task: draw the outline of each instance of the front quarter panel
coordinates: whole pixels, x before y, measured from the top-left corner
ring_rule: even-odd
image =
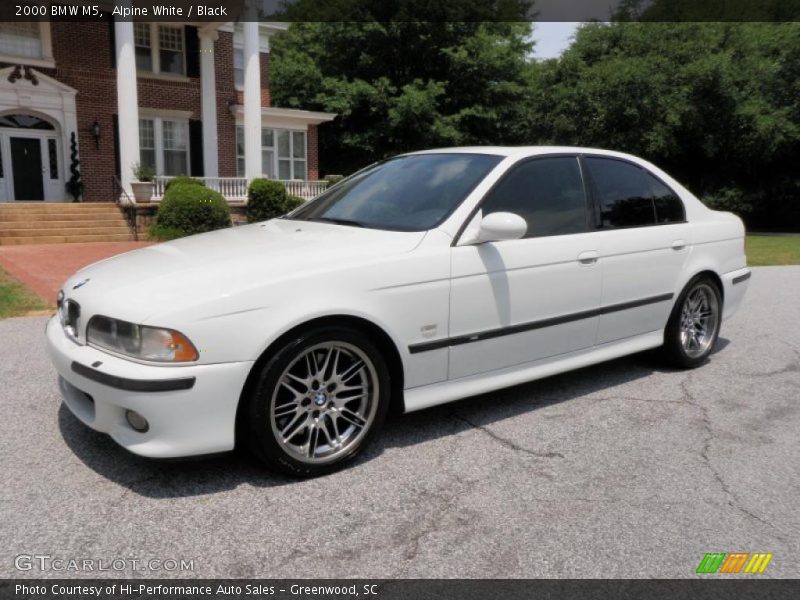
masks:
[[[410,252],[371,258],[366,253],[362,260],[326,270],[256,286],[244,293],[249,297],[229,306],[257,306],[249,309],[216,311],[203,303],[176,313],[163,312],[150,320],[167,322],[187,335],[197,346],[203,363],[254,361],[280,336],[298,326],[317,318],[340,315],[362,318],[382,328],[393,341],[403,361],[406,387],[441,381],[447,377],[447,349],[421,355],[409,355],[408,346],[446,332],[448,326],[449,280],[449,237],[439,231],[429,232],[418,248]]]

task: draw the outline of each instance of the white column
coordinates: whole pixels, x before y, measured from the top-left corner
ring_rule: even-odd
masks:
[[[128,194],[132,194],[130,183],[133,179],[132,167],[140,158],[138,101],[133,22],[116,20],[115,25],[118,115],[121,182],[123,187]],[[122,4],[130,5],[130,0]]]
[[[244,43],[244,118],[245,156],[245,174],[248,180],[260,177],[262,172],[261,163],[261,97],[259,35],[259,24],[256,20],[243,23]]]
[[[217,118],[216,82],[215,67],[214,44],[219,35],[216,31],[200,33],[200,52],[201,58],[200,62],[201,88],[201,110],[203,145],[204,174],[208,177],[218,177],[218,141]]]

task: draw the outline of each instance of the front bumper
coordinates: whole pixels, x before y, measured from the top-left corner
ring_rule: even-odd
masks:
[[[59,375],[59,386],[65,404],[76,417],[94,430],[106,433],[127,450],[142,456],[162,458],[196,455],[228,451],[234,448],[236,412],[241,392],[253,362],[245,362],[184,366],[150,366],[119,358],[88,346],[77,344],[67,337],[57,318],[53,316],[46,325],[48,352]],[[149,430],[141,434],[131,427],[125,417],[126,410],[133,410],[144,416],[149,423]]]

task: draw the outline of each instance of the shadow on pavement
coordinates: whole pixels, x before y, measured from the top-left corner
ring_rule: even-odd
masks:
[[[385,448],[413,446],[433,439],[454,435],[471,428],[489,426],[494,422],[643,378],[657,372],[682,372],[664,367],[655,353],[646,352],[627,357],[410,414],[391,418],[375,441],[356,462],[366,462],[380,456]],[[95,472],[139,495],[157,499],[207,495],[233,489],[244,483],[262,488],[291,484],[298,481],[269,471],[247,453],[239,451],[217,456],[165,461],[141,458],[122,449],[106,435],[91,430],[75,418],[62,403],[58,414],[59,426],[63,439],[76,456]],[[719,338],[715,353],[725,348],[730,341]]]

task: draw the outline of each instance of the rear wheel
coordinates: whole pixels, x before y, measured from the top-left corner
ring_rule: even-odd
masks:
[[[665,331],[664,351],[671,363],[682,368],[694,368],[703,363],[712,352],[718,336],[721,322],[722,300],[720,291],[715,281],[708,276],[699,276],[691,281],[685,288],[674,307]]]
[[[365,336],[356,330],[329,327],[308,332],[285,344],[263,367],[257,384],[247,400],[247,431],[249,444],[257,456],[270,466],[295,476],[308,477],[334,471],[355,457],[373,438],[384,422],[389,404],[389,375],[385,362],[380,353]]]

